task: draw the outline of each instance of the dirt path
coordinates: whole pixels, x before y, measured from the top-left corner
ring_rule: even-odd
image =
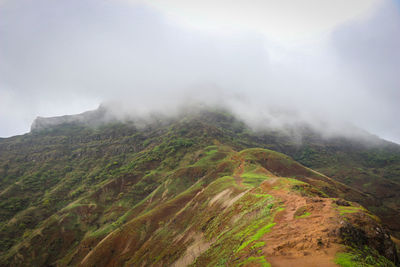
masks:
[[[263,240],[266,244],[264,251],[267,260],[274,266],[291,266],[324,267],[337,266],[333,261],[335,255],[340,248],[340,245],[336,243],[337,239],[333,233],[338,228],[340,223],[337,218],[336,210],[332,207],[332,200],[323,198],[313,197],[303,197],[293,192],[289,192],[287,189],[271,190],[273,186],[279,183],[279,179],[275,178],[263,183],[262,186],[268,193],[281,200],[285,209],[277,214],[274,221],[276,224],[271,232],[263,237]],[[300,218],[295,216],[307,212],[311,215]]]
[[[233,175],[236,182],[239,186],[243,186],[242,182],[243,180],[241,176],[243,174],[244,170],[245,162],[244,158],[238,157],[234,157],[233,159],[240,162],[238,167],[235,171]]]
[[[264,190],[282,202],[282,205],[285,209],[277,214],[274,220],[276,224],[269,233],[262,238],[266,245],[263,250],[267,260],[274,267],[304,266],[311,267],[330,267],[337,266],[333,261],[336,253],[340,250],[341,246],[337,242],[337,238],[334,232],[340,227],[337,212],[332,206],[332,200],[330,199],[315,197],[306,197],[290,191],[286,188],[279,185],[283,178],[276,177],[272,177],[261,184],[261,186]],[[232,175],[239,186],[243,186],[243,180],[241,176],[244,173],[245,161],[242,157],[234,157],[233,159],[240,164]],[[297,216],[308,212],[310,215],[303,218]],[[282,189],[275,189],[277,185]]]

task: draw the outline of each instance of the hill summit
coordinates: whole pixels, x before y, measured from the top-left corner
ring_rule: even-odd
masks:
[[[400,235],[400,146],[372,136],[365,141],[342,137],[325,137],[310,127],[302,126],[285,129],[266,129],[255,131],[226,110],[206,109],[169,116],[132,117],[121,119],[101,107],[97,110],[76,115],[51,118],[37,118],[33,124],[31,133],[0,140],[0,265],[6,266],[276,266],[399,266],[398,252],[395,244]]]

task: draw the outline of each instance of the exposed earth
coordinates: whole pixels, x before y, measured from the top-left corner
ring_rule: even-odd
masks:
[[[28,134],[0,140],[0,266],[399,266],[399,261],[395,243],[399,244],[400,216],[400,146],[369,135],[365,142],[343,138],[325,139],[306,127],[294,130],[303,135],[301,144],[285,132],[269,131],[255,132],[225,111],[205,111],[173,118],[144,122],[115,122],[99,123],[105,111],[80,114],[77,122],[73,116],[48,120],[41,118],[35,123],[33,131]],[[90,116],[90,123],[85,123],[86,116]]]

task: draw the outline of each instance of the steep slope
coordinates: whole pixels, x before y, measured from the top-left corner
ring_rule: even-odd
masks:
[[[347,201],[355,201],[367,207],[379,206],[379,199],[351,188],[305,167],[288,157],[270,150],[259,149],[243,150],[249,147],[276,147],[294,154],[299,153],[299,146],[289,142],[290,138],[278,134],[276,140],[265,141],[267,134],[252,133],[244,124],[224,112],[201,112],[160,122],[156,120],[141,125],[130,123],[100,124],[95,128],[69,120],[26,135],[0,140],[0,171],[1,175],[0,212],[1,219],[0,240],[2,265],[82,265],[86,266],[119,265],[141,262],[145,264],[214,266],[220,264],[264,264],[303,259],[317,259],[332,264],[336,253],[340,252],[338,259],[365,261],[370,264],[397,260],[394,247],[387,231],[373,215],[357,204]],[[322,219],[326,223],[323,229],[318,226]]]
[[[221,177],[209,184],[200,181],[166,205],[132,220],[119,229],[106,236],[79,264],[86,266],[117,266],[130,264],[160,266],[170,265],[177,266],[191,264],[195,266],[242,265],[254,264],[267,265],[269,260],[277,266],[284,260],[295,262],[309,262],[308,266],[335,266],[334,259],[337,252],[345,250],[340,244],[361,242],[358,236],[348,235],[346,241],[342,232],[358,227],[350,223],[345,225],[345,216],[340,215],[341,208],[335,204],[343,202],[324,197],[324,193],[305,183],[289,178],[282,178],[275,175],[282,170],[282,165],[293,164],[294,169],[286,168],[294,174],[298,171],[301,178],[306,172],[313,181],[329,180],[305,168],[301,169],[287,158],[272,151],[257,149],[231,153],[221,162],[231,161],[235,167],[231,175]],[[376,227],[378,223],[364,210],[358,206],[352,207],[349,202],[344,202],[351,210],[361,214],[363,224]],[[375,233],[370,231],[363,236],[369,246],[376,238]],[[386,252],[388,257],[395,261],[395,251],[392,244]],[[257,161],[265,162],[269,169],[262,167]],[[375,261],[389,262],[379,256]],[[390,238],[382,242],[390,242]],[[376,249],[384,244],[380,243]],[[321,221],[325,222],[321,227]]]
[[[307,124],[301,124],[278,130],[264,128],[255,132],[249,128],[245,124],[228,113],[224,112],[213,113],[210,117],[207,113],[202,115],[202,121],[215,126],[220,129],[224,129],[224,134],[229,134],[239,148],[252,147],[259,147],[271,149],[288,155],[306,166],[318,171],[371,196],[375,200],[361,201],[363,205],[378,215],[399,239],[400,237],[400,192],[400,145],[386,141],[357,129],[352,129],[354,136],[335,136],[327,137]]]

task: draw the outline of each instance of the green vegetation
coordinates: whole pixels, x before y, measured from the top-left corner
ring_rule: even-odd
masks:
[[[237,249],[237,252],[239,252],[246,247],[251,243],[255,241],[257,241],[264,235],[269,232],[271,228],[275,225],[275,223],[271,223],[261,228],[253,235],[246,241]]]
[[[305,218],[311,215],[311,213],[310,212],[306,212],[303,214],[295,217],[298,218]]]
[[[265,186],[274,177],[288,177],[274,184],[273,190],[283,190],[306,197],[340,197],[362,202],[365,196],[303,166],[295,160],[377,197],[387,193],[383,206],[370,207],[361,202],[367,208],[392,219],[396,226],[395,208],[400,206],[397,193],[400,174],[400,150],[395,146],[385,143],[383,148],[365,147],[359,144],[350,145],[347,140],[332,141],[320,139],[315,133],[307,133],[302,145],[297,144],[285,133],[273,132],[254,132],[227,112],[212,109],[161,123],[155,121],[139,128],[130,123],[115,123],[95,127],[67,124],[24,135],[0,140],[0,265],[61,266],[75,266],[107,236],[100,260],[111,260],[114,252],[122,246],[129,251],[120,261],[131,263],[156,263],[162,265],[170,265],[184,255],[191,243],[200,242],[206,249],[192,263],[198,266],[215,266],[257,264],[269,267],[267,260],[259,252],[266,245],[262,238],[274,229],[274,215],[284,209],[281,202],[270,195]],[[341,215],[353,215],[359,211],[374,216],[361,207],[337,206]],[[296,214],[296,218],[306,218],[311,213],[305,209]],[[371,252],[375,260],[380,256]]]
[[[311,213],[307,211],[307,206],[303,206],[299,208],[298,208],[295,213],[294,215],[296,219],[305,218],[311,215]]]
[[[256,263],[260,264],[263,267],[271,267],[271,265],[266,261],[264,256],[256,257],[252,256],[248,258],[244,261],[242,262],[237,266],[243,266],[247,264],[254,263],[252,264]]]
[[[242,174],[241,177],[243,179],[243,183],[246,185],[253,187],[259,186],[262,182],[268,179],[268,178],[269,177],[264,174],[257,173],[251,172],[246,172]]]
[[[343,267],[352,267],[356,266],[361,265],[359,261],[357,261],[354,255],[350,253],[339,253],[336,255],[335,262],[335,263]]]
[[[339,206],[337,207],[341,215],[343,215],[347,213],[354,213],[362,211],[366,210],[365,209],[361,207],[347,206]]]
[[[195,266],[203,266],[206,261],[208,265],[221,265],[222,261],[225,265],[232,261],[239,256],[246,255],[251,251],[255,251],[265,243],[258,240],[269,232],[271,228],[275,225],[272,221],[278,205],[274,205],[275,201],[273,197],[267,194],[255,190],[253,193],[248,192],[239,199],[231,206],[223,212],[217,211],[218,215],[211,217],[211,220],[206,220],[206,236],[210,241],[216,236],[216,240],[210,248],[196,260]]]
[[[336,254],[335,263],[343,267],[352,267],[356,266],[369,267],[394,267],[395,264],[377,253],[377,251],[366,246],[362,249],[354,249],[348,248],[349,252],[341,253]]]
[[[265,246],[265,242],[261,241],[262,242],[256,242],[251,248],[253,249]]]

